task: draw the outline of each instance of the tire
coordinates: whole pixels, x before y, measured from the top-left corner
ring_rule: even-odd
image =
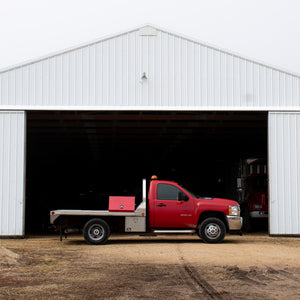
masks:
[[[105,244],[110,234],[110,230],[109,226],[104,220],[95,218],[97,219],[92,219],[88,221],[85,225],[83,229],[83,236],[87,243],[97,245]]]
[[[211,217],[213,218],[208,218],[206,219],[199,225],[198,230],[198,234],[203,241],[203,242],[208,243],[217,243],[222,242],[225,237],[226,232],[226,228],[224,223],[219,218]]]

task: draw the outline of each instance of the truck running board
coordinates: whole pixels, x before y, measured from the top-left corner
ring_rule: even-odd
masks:
[[[194,229],[190,230],[182,229],[184,230],[177,229],[175,230],[152,230],[153,233],[160,234],[169,234],[173,233],[176,234],[180,234],[195,233],[195,230]]]

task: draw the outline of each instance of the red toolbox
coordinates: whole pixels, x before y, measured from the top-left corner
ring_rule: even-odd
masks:
[[[109,196],[109,211],[114,212],[134,212],[135,210],[135,197],[127,196]]]

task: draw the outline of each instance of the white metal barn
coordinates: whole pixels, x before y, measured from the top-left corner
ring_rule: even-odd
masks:
[[[41,217],[42,208],[65,208],[73,199],[59,202],[53,198],[67,199],[67,195],[72,195],[72,180],[74,189],[90,175],[103,172],[92,169],[102,165],[107,177],[114,178],[113,168],[124,179],[126,173],[121,168],[126,165],[126,154],[130,158],[133,172],[138,173],[144,165],[149,171],[156,170],[153,165],[164,169],[164,159],[174,172],[182,167],[191,182],[202,172],[206,174],[205,155],[212,165],[224,149],[228,157],[240,148],[236,155],[251,155],[250,151],[259,152],[254,146],[256,137],[263,133],[262,138],[268,160],[269,180],[269,231],[271,235],[300,235],[300,76],[264,64],[151,25],[147,25],[12,67],[0,71],[0,236],[23,236],[25,232],[25,221],[36,218],[48,218],[48,213]],[[91,196],[96,187],[90,187],[88,192],[81,192],[80,196]],[[172,165],[170,158],[179,160],[177,166]],[[162,174],[167,174],[166,170],[160,169]],[[29,212],[36,209],[36,214]],[[139,177],[145,174],[135,174]],[[54,191],[59,184],[60,188]]]

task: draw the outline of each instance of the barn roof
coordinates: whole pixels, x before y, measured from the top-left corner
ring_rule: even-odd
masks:
[[[123,35],[126,35],[135,31],[139,31],[145,29],[151,32],[151,29],[160,31],[172,36],[180,38],[220,52],[229,55],[242,59],[246,61],[260,65],[277,71],[285,73],[292,76],[299,77],[300,79],[300,74],[298,74],[277,66],[260,61],[259,60],[247,57],[226,49],[216,46],[188,36],[186,35],[175,32],[150,23],[147,23],[142,25],[131,28],[121,32],[108,35],[99,38],[94,40],[83,43],[61,50],[56,51],[40,57],[33,59],[0,69],[0,73],[1,73],[32,64],[70,52],[94,45],[105,41],[119,37]]]

